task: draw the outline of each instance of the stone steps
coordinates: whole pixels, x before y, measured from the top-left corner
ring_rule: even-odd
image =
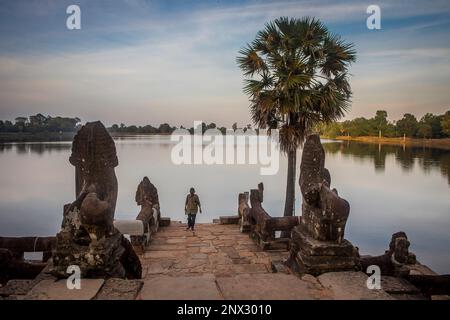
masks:
[[[44,278],[30,290],[29,282],[11,283],[10,288],[17,287],[15,294],[13,290],[9,293],[12,299],[66,299],[85,300],[89,299],[106,300],[146,300],[173,299],[177,300],[228,299],[260,300],[269,299],[277,300],[332,299],[418,299],[417,293],[408,286],[395,280],[385,283],[387,291],[391,290],[393,296],[382,290],[369,290],[366,286],[367,275],[360,272],[334,272],[324,274],[316,278],[310,275],[298,276],[293,274],[282,264],[288,256],[288,251],[265,252],[246,234],[241,234],[237,225],[205,224],[197,224],[195,233],[186,230],[186,224],[172,223],[158,231],[147,250],[139,255],[143,271],[141,280],[107,279],[81,279],[82,290],[67,290],[66,280],[57,281],[53,278]],[[4,291],[9,291],[5,286]]]

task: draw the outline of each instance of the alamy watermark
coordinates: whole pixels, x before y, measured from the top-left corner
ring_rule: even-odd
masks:
[[[366,284],[368,289],[375,290],[373,289],[380,290],[381,288],[381,270],[379,266],[375,265],[369,265],[366,272],[369,276],[367,279]]]
[[[67,267],[66,273],[70,275],[67,279],[66,284],[66,285],[69,290],[73,290],[75,289],[80,290],[81,288],[81,270],[79,266],[77,265],[71,265]]]
[[[260,165],[260,175],[273,175],[277,174],[279,169],[280,153],[279,143],[278,139],[279,135],[277,130],[272,130],[270,136],[260,131],[259,133],[251,129],[246,130],[240,129],[235,130],[231,129],[227,129],[224,135],[219,129],[209,129],[203,132],[202,125],[202,121],[195,121],[193,135],[187,129],[178,129],[173,132],[171,136],[171,141],[176,143],[172,149],[171,156],[172,162],[176,165],[242,165],[246,164],[251,165]]]
[[[70,15],[66,18],[66,25],[67,29],[72,30],[81,30],[81,9],[79,5],[71,4],[66,9],[66,14]],[[366,21],[366,25],[369,30],[381,30],[381,9],[379,5],[372,4],[367,7],[366,12],[369,16]]]
[[[66,13],[69,14],[69,15],[66,21],[66,25],[67,29],[72,30],[80,30],[81,28],[81,10],[79,6],[77,5],[69,5],[66,10]]]
[[[371,15],[366,19],[366,25],[369,30],[380,30],[381,28],[381,10],[380,6],[376,5],[371,5],[367,7],[366,12],[366,13]]]

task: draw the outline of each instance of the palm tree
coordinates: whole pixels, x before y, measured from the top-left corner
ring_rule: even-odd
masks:
[[[250,107],[252,119],[256,126],[262,129],[268,129],[269,134],[272,129],[279,129],[280,148],[288,157],[288,170],[284,216],[294,215],[296,164],[296,151],[303,143],[306,137],[318,123],[329,123],[342,117],[350,105],[351,90],[348,80],[348,66],[357,59],[352,43],[345,43],[338,35],[332,34],[318,19],[307,17],[299,19],[282,17],[266,24],[264,30],[258,32],[254,41],[239,51],[237,62],[245,77],[244,91],[250,98]]]

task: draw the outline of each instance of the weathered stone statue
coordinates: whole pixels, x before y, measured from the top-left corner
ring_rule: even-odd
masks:
[[[300,225],[294,228],[292,232],[291,254],[290,261],[295,263],[299,268],[300,272],[315,274],[331,271],[350,270],[358,269],[359,263],[359,255],[357,249],[348,241],[344,239],[345,226],[349,215],[350,207],[347,201],[339,197],[336,189],[330,189],[331,179],[329,171],[324,167],[325,159],[325,153],[318,135],[309,135],[304,145],[300,170],[300,177],[299,182],[303,199]]]
[[[361,256],[361,264],[364,270],[371,265],[377,265],[381,270],[381,275],[396,276],[401,276],[401,277],[409,275],[410,271],[410,267],[418,264],[415,254],[409,251],[410,242],[405,232],[401,231],[393,234],[388,248],[383,255],[375,256]]]
[[[150,235],[158,231],[159,223],[161,216],[159,204],[158,191],[148,177],[144,177],[137,187],[135,200],[138,205],[141,206],[141,210],[135,220],[141,220],[144,225],[144,233]],[[133,244],[142,242],[142,239],[137,239],[132,237]]]
[[[156,232],[158,228],[159,224],[160,216],[160,207],[157,189],[150,181],[148,177],[144,177],[138,186],[136,193],[135,199],[137,204],[141,206],[141,210],[136,219],[143,221],[144,225],[145,232],[148,233],[148,228],[153,228],[152,232]]]
[[[312,135],[307,138],[304,147],[300,169],[300,176],[299,183],[303,197],[302,210],[302,218],[301,225],[314,239],[324,241],[333,241],[342,242],[344,234],[345,226],[349,213],[350,207],[347,201],[339,197],[336,189],[330,190],[331,179],[329,171],[324,167],[325,153],[320,141],[319,135]]]
[[[243,232],[248,232],[251,230],[250,215],[250,208],[248,203],[249,201],[249,192],[244,192],[246,193],[240,193],[238,197],[238,211],[239,219],[240,231]]]
[[[118,189],[117,180],[114,169],[118,164],[115,145],[113,140],[101,122],[91,122],[82,127],[75,137],[72,146],[72,154],[69,160],[71,164],[75,166],[76,194],[76,200],[72,203],[65,206],[61,232],[56,235],[56,245],[52,255],[53,265],[50,272],[59,277],[67,277],[66,270],[69,265],[79,265],[83,277],[114,277],[141,278],[141,267],[139,259],[133,250],[130,243],[113,225],[114,216]]]
[[[389,245],[389,250],[385,253],[391,256],[391,260],[395,263],[400,264],[416,264],[416,257],[414,253],[409,252],[410,243],[407,236],[405,232],[400,231],[392,235],[391,241]]]
[[[144,177],[143,179],[138,186],[136,193],[135,200],[136,201],[138,205],[142,205],[143,201],[146,200],[150,201],[153,205],[154,206],[159,208],[159,200],[157,188],[151,183],[148,177]]]

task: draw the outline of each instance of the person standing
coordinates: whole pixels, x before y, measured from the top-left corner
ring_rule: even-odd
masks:
[[[195,194],[195,190],[192,186],[189,193],[186,198],[185,205],[185,213],[188,217],[188,226],[186,230],[187,230],[191,229],[193,232],[196,218],[197,211],[199,210],[201,214],[202,212],[201,206],[199,198],[197,194]]]

